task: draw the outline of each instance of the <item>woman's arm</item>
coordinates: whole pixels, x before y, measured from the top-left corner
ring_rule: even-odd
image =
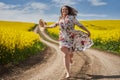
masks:
[[[56,23],[49,25],[45,24],[44,27],[47,28],[53,28],[59,25],[58,24],[56,21]]]
[[[88,33],[88,37],[89,36],[91,35],[89,30],[84,26],[75,18],[74,21],[75,24],[79,27],[84,30]]]
[[[44,28],[53,28],[57,26],[58,24],[58,22],[54,23],[55,24],[47,25],[47,23],[42,19],[39,20],[39,25]]]

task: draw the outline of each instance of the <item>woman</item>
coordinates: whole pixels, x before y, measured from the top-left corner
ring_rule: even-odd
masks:
[[[62,6],[61,11],[61,15],[58,22],[55,23],[49,26],[45,24],[47,23],[43,22],[43,20],[40,20],[40,24],[44,26],[46,28],[51,27],[51,28],[55,27],[59,25],[60,27],[59,39],[60,47],[61,51],[65,54],[65,59],[64,57],[66,72],[66,78],[70,77],[70,63],[72,63],[73,53],[73,51],[78,51],[85,50],[85,49],[90,47],[93,43],[91,39],[88,37],[90,37],[90,33],[89,30],[88,30],[80,23],[79,22],[76,18],[78,11],[73,8],[69,6],[66,5]],[[75,30],[74,27],[75,25],[79,26],[82,29],[87,32],[87,33],[80,31]]]

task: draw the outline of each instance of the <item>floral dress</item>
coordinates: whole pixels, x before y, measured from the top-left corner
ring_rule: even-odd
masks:
[[[86,49],[87,48],[91,47],[93,45],[93,41],[88,37],[87,33],[83,32],[79,30],[75,30],[74,27],[75,25],[80,26],[82,26],[82,24],[80,24],[78,20],[73,16],[69,15],[68,15],[64,18],[66,19],[60,19],[59,22],[56,23],[60,26],[59,40],[60,48],[63,47],[63,46],[68,48],[73,51],[81,51]]]

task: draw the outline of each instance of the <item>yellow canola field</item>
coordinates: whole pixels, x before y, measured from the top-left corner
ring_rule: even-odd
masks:
[[[95,39],[99,38],[103,41],[100,42],[105,41],[112,40],[116,41],[120,39],[120,20],[92,20],[94,21],[90,20],[92,21],[80,21],[80,23],[82,23],[91,33],[91,38],[95,40]],[[55,27],[57,28],[54,28],[50,29],[52,28],[47,29],[49,33],[52,33],[58,35],[59,31],[59,27]],[[76,31],[77,30],[82,30],[77,26],[75,26]],[[48,22],[48,25],[52,24],[54,22]]]
[[[2,50],[6,50],[11,52],[9,53],[14,53],[15,49],[15,48],[24,49],[25,47],[29,47],[33,45],[35,41],[39,41],[39,35],[38,35],[31,31],[27,31],[32,27],[36,25],[33,23],[28,23],[16,22],[12,22],[0,21],[0,44],[1,48],[0,51]]]

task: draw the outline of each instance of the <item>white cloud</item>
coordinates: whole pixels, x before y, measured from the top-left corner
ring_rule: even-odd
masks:
[[[2,2],[0,2],[0,9],[11,9],[19,7],[19,5],[12,5],[6,4]]]
[[[52,2],[54,2],[56,6],[59,6],[57,7],[64,5],[74,5],[81,1],[82,0],[52,0]]]
[[[25,13],[25,11],[13,10],[0,10],[1,14],[0,12],[0,20],[5,20],[14,21],[18,21],[29,22],[33,22],[38,23],[39,19],[41,18],[45,20],[46,21],[54,21],[58,20],[59,15],[55,14],[49,15],[50,14],[45,14],[38,11],[38,12],[29,13]]]
[[[32,2],[27,4],[26,3],[25,9],[29,9],[28,10],[30,9],[41,10],[46,10],[48,7],[46,4],[38,2]]]
[[[100,1],[102,0],[88,0],[93,6],[97,6],[106,5],[108,3],[104,2]]]
[[[42,18],[48,20],[46,21],[50,21],[58,19],[57,15],[53,14],[52,15],[46,14],[44,13],[46,9],[48,9],[47,5],[42,3],[36,2],[30,2],[32,3],[28,3],[25,5],[20,5],[22,6],[18,5],[20,6],[16,5],[11,5],[3,3],[0,3],[0,20],[3,20],[16,21],[31,22],[39,23],[38,22],[41,17]]]
[[[101,14],[85,14],[79,13],[78,16],[87,17],[107,17],[109,15]]]

